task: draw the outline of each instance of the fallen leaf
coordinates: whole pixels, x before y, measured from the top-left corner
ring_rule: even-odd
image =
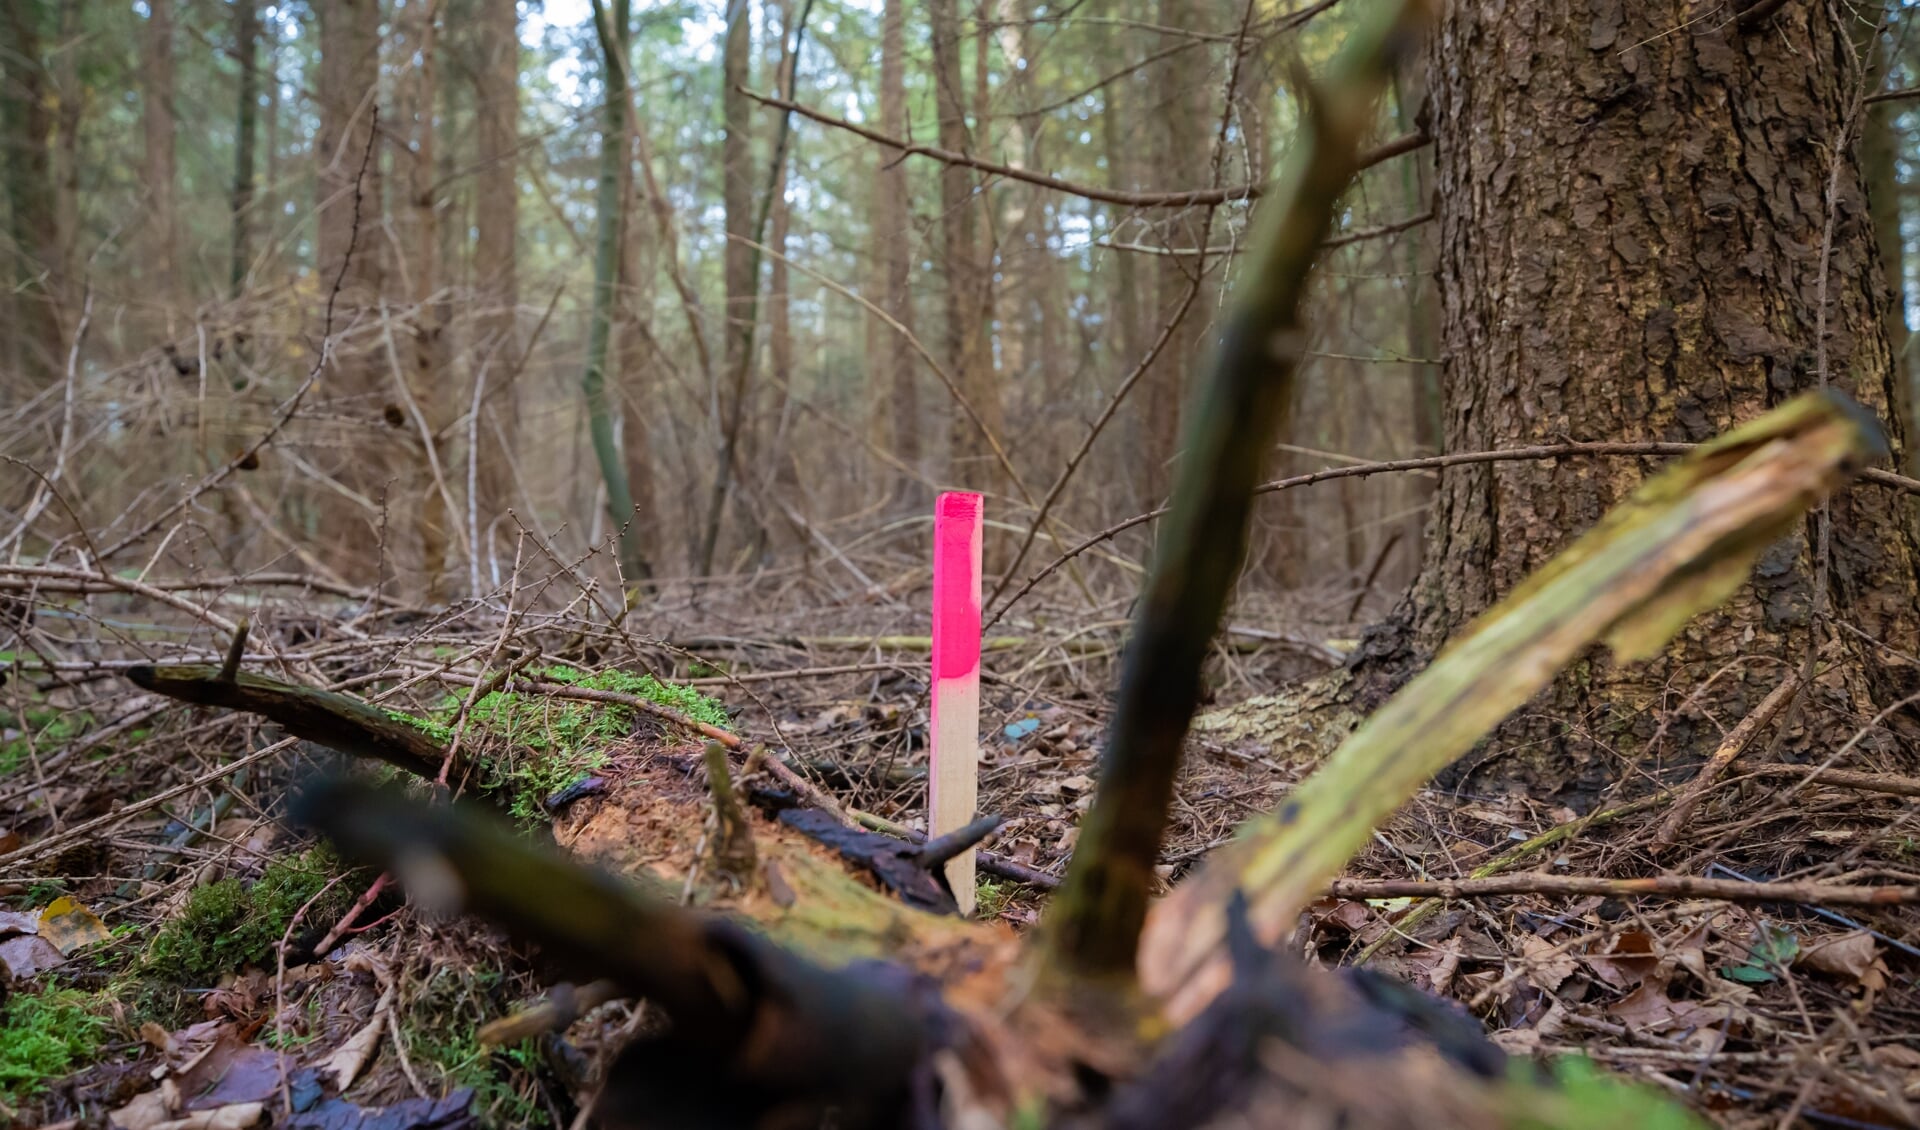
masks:
[[[39,930],[39,916],[32,912],[0,911],[0,937],[21,934],[37,934]]]
[[[1877,944],[1871,933],[1863,929],[1812,944],[1799,954],[1796,964],[1850,980],[1873,992],[1878,992],[1886,988],[1888,969],[1879,956]]]
[[[1600,981],[1616,989],[1626,989],[1640,984],[1654,974],[1659,964],[1653,935],[1643,930],[1630,930],[1614,936],[1603,951],[1586,956],[1585,962]]]
[[[179,1095],[177,1085],[170,1079],[164,1081],[157,1087],[137,1096],[125,1105],[109,1113],[110,1124],[120,1130],[153,1130],[172,1120]]]
[[[33,978],[43,971],[57,967],[66,961],[66,957],[50,942],[33,934],[22,934],[0,942],[0,969],[9,981],[21,981]]]
[[[285,1130],[465,1130],[478,1124],[470,1111],[475,1096],[471,1088],[463,1088],[439,1100],[423,1098],[409,1100],[384,1108],[366,1109],[344,1099],[334,1099],[323,1102],[283,1123]]]
[[[1314,913],[1317,921],[1322,925],[1352,933],[1367,925],[1373,916],[1372,911],[1362,902],[1351,900],[1338,900],[1326,899],[1310,908]]]
[[[1647,983],[1608,1007],[1608,1014],[1630,1029],[1652,1032],[1706,1028],[1716,1028],[1735,1017],[1733,1006],[1723,1004],[1710,1004],[1689,1000],[1676,1000],[1668,995],[1664,986]]]
[[[1526,968],[1528,980],[1543,991],[1552,992],[1577,970],[1579,961],[1573,956],[1563,951],[1560,946],[1536,935],[1528,934],[1520,938],[1520,962]]]
[[[40,913],[39,934],[50,942],[64,955],[70,955],[79,949],[91,944],[111,940],[111,933],[102,921],[87,906],[68,896],[63,896],[50,904]]]
[[[1868,1054],[1869,1060],[1880,1066],[1911,1071],[1920,1071],[1920,1049],[1902,1044],[1884,1044],[1871,1048]]]

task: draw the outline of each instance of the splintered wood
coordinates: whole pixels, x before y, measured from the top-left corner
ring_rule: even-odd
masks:
[[[948,491],[937,498],[934,528],[931,713],[932,731],[929,779],[929,839],[956,830],[973,820],[976,811],[980,685],[983,511],[981,494]],[[961,913],[971,915],[975,901],[975,852],[969,849],[945,864],[945,873]]]

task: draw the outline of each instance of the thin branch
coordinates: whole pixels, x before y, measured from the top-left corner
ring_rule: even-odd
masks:
[[[742,89],[743,94],[765,105],[795,113],[820,123],[849,132],[895,151],[898,156],[924,156],[947,164],[963,166],[1006,179],[1025,182],[1091,200],[1135,208],[1196,206],[1254,199],[1264,195],[1272,186],[1252,183],[1215,188],[1167,192],[1118,190],[1089,185],[936,147],[907,142],[795,102]],[[1426,133],[1416,131],[1359,153],[1355,170],[1361,170],[1420,148],[1432,140]]]
[[[1368,476],[1381,473],[1441,469],[1452,466],[1579,456],[1682,456],[1693,448],[1692,444],[1660,442],[1573,442],[1354,464],[1266,482],[1254,488],[1257,494],[1272,493],[1341,478]],[[995,624],[1009,607],[1070,560],[1118,534],[1168,514],[1168,508],[1164,507],[1123,520],[1094,534],[1061,554],[1056,560],[1027,580],[985,624]],[[1868,468],[1857,473],[1858,480],[1920,496],[1920,481],[1880,469]]]
[[[1920,903],[1920,886],[1883,886],[1877,887],[1791,882],[1755,882],[1676,875],[1621,879],[1527,873],[1478,879],[1438,880],[1382,880],[1338,879],[1329,884],[1328,893],[1339,898],[1393,898],[1397,897],[1480,898],[1525,894],[1622,897],[1709,898],[1735,902],[1784,902],[1811,905],[1896,906]]]

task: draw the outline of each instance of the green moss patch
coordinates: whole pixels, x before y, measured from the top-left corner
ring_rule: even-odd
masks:
[[[99,995],[72,989],[47,989],[35,993],[15,995],[0,1010],[0,1091],[12,1105],[45,1090],[48,1083],[71,1073],[92,1060],[107,1039],[108,1024]]]
[[[149,949],[144,964],[145,971],[180,984],[211,985],[224,973],[268,960],[296,913],[342,871],[342,864],[329,848],[318,848],[275,862],[250,886],[232,877],[194,890],[180,916],[162,928]],[[306,912],[302,926],[324,930],[349,909],[356,894],[346,883],[336,883]]]
[[[468,714],[469,735],[480,734],[497,740],[498,749],[488,751],[486,790],[506,792],[511,813],[528,822],[544,818],[544,798],[591,775],[605,764],[607,747],[633,733],[637,711],[623,705],[572,700],[536,694],[494,691],[477,700]],[[722,703],[693,689],[662,682],[652,676],[612,669],[588,675],[572,667],[555,665],[533,670],[532,676],[548,682],[640,697],[707,725],[728,729],[732,723]],[[450,741],[462,698],[449,695],[428,719],[389,713],[443,741]]]
[[[548,1108],[539,1101],[535,1079],[539,1065],[535,1044],[530,1039],[512,1047],[490,1048],[478,1041],[478,1026],[501,1013],[511,1005],[503,994],[501,975],[496,971],[454,963],[435,967],[410,998],[400,1018],[409,1057],[430,1090],[436,1087],[443,1093],[466,1086],[475,1089],[474,1111],[484,1127],[530,1127],[551,1125]]]

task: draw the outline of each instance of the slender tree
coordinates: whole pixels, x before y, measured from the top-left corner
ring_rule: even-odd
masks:
[[[145,139],[143,181],[149,196],[149,219],[151,266],[158,296],[165,312],[167,335],[172,337],[174,309],[191,301],[181,292],[180,251],[180,222],[176,198],[177,179],[173,0],[147,0],[148,14],[142,39],[143,119]]]
[[[883,152],[874,184],[871,237],[879,306],[894,320],[910,330],[915,323],[910,287],[914,253],[908,175],[904,155]],[[919,384],[911,343],[901,332],[868,319],[873,328],[869,353],[869,402],[885,425],[892,454],[908,467],[923,471]],[[906,135],[905,57],[906,0],[885,0],[881,26],[879,106],[881,129],[890,137]],[[919,512],[927,501],[922,485],[909,476],[894,477],[893,503],[902,511]]]
[[[982,257],[976,177],[973,170],[955,163],[943,164],[940,175],[941,247],[944,264],[945,353],[949,369],[971,408],[988,429],[999,429],[998,389],[993,384],[990,351],[991,310],[988,273]],[[961,32],[955,0],[929,0],[932,68],[940,147],[966,153],[974,144],[967,117],[968,92],[961,64]],[[945,414],[951,422],[949,481],[975,489],[990,489],[998,480],[985,436],[969,414],[956,408]]]
[[[518,327],[519,155],[519,44],[516,0],[482,0],[473,34],[478,59],[470,71],[475,109],[477,167],[473,184],[474,240],[472,269],[475,276],[476,344],[488,381],[478,433],[481,500],[478,505],[483,526],[508,505],[511,495],[509,455],[518,435],[520,414],[515,408],[521,394],[517,382],[509,383],[522,348]]]
[[[256,184],[256,152],[260,90],[258,47],[261,31],[257,0],[233,0],[235,56],[239,67],[236,108],[234,180],[230,199],[231,245],[229,278],[230,294],[237,298],[244,289],[252,255],[251,231]]]
[[[49,20],[45,0],[0,0],[0,107],[0,133],[4,146],[4,176],[10,216],[15,274],[11,291],[13,316],[9,321],[17,369],[26,377],[26,387],[12,392],[23,397],[52,380],[60,370],[63,337],[61,304],[65,282],[56,221],[52,161],[53,120],[49,108],[49,77],[42,51]],[[0,383],[0,397],[6,396],[10,382]]]
[[[756,324],[757,258],[745,240],[754,236],[751,154],[751,102],[743,92],[749,77],[752,49],[751,0],[727,0],[722,62],[723,91],[722,194],[727,243],[722,252],[726,311],[722,356],[723,382],[719,399],[717,463],[701,541],[697,572],[711,574],[727,501],[741,456],[740,442],[746,421]]]
[[[595,250],[595,281],[587,357],[582,383],[596,458],[606,486],[609,516],[619,534],[620,565],[630,581],[641,582],[651,577],[651,568],[639,546],[652,531],[637,529],[627,464],[616,439],[615,425],[607,394],[606,379],[618,279],[622,223],[621,170],[629,144],[629,75],[631,20],[629,0],[593,1],[595,27],[603,58],[603,104]]]

